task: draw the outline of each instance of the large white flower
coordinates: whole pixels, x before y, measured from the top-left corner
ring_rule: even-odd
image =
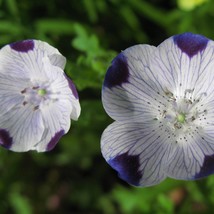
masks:
[[[0,51],[0,144],[7,149],[19,152],[31,150],[36,150],[40,152],[51,150],[65,133],[67,133],[70,127],[70,119],[77,120],[80,114],[80,106],[77,92],[73,83],[65,74],[63,70],[65,66],[66,60],[55,48],[44,42],[35,40],[26,40],[4,46]]]
[[[149,186],[157,184],[168,177],[186,180],[192,180],[204,177],[214,173],[214,54],[214,42],[200,35],[189,33],[183,34],[174,36],[166,40],[157,47],[146,45],[137,45],[129,48],[119,54],[113,61],[107,72],[104,83],[102,93],[102,99],[105,110],[116,121],[108,127],[104,132],[101,139],[101,145],[102,153],[107,162],[119,173],[120,177],[132,185],[141,186]]]

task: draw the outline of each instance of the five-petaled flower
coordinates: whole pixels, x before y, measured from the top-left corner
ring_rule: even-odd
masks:
[[[25,40],[19,42],[13,43],[4,47],[0,50],[0,145],[8,149],[19,152],[31,150],[36,150],[40,152],[52,150],[64,133],[67,133],[70,127],[70,119],[77,120],[80,114],[80,106],[77,92],[73,83],[65,74],[63,70],[65,66],[66,60],[55,48],[44,42],[35,40]]]
[[[102,95],[102,99],[105,110],[115,121],[104,132],[101,139],[101,145],[102,153],[107,162],[119,173],[120,177],[132,185],[141,186],[151,186],[159,183],[167,177],[185,180],[192,180],[204,177],[214,173],[214,54],[214,42],[203,36],[190,33],[183,33],[185,34],[176,35],[166,40],[157,47],[146,45],[137,45],[129,48],[119,54],[113,61],[106,74],[103,86]]]

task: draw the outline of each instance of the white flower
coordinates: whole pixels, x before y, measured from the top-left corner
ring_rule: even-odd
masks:
[[[63,70],[65,66],[66,60],[55,48],[44,42],[35,40],[26,40],[7,45],[0,50],[0,144],[7,149],[19,152],[31,150],[36,150],[40,152],[51,150],[65,133],[67,133],[70,127],[70,119],[77,120],[80,114],[80,106],[77,92],[71,80],[67,78]]]
[[[168,177],[186,180],[192,180],[204,177],[214,173],[214,69],[214,42],[202,36],[189,33],[174,36],[166,40],[157,47],[146,45],[138,45],[128,48],[117,56],[113,61],[111,66],[108,70],[105,79],[102,92],[102,99],[105,110],[116,121],[108,127],[104,132],[101,139],[101,145],[102,153],[107,162],[119,173],[120,177],[132,185],[141,186],[149,186],[157,184]]]

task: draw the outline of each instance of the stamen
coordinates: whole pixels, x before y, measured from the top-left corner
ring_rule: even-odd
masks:
[[[26,91],[26,88],[21,91],[22,94],[26,93],[27,89]]]

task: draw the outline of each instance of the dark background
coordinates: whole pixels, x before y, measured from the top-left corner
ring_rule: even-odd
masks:
[[[25,153],[16,153],[0,148],[0,214],[6,214],[41,214],[45,213],[62,214],[127,214],[150,213],[160,214],[181,213],[211,213],[214,208],[214,175],[199,181],[180,181],[168,179],[159,185],[147,188],[133,188],[118,178],[114,170],[107,165],[100,152],[100,138],[103,131],[112,121],[104,111],[101,102],[101,89],[105,73],[113,58],[121,51],[132,45],[142,43],[157,45],[170,36],[187,31],[202,34],[212,39],[214,38],[214,1],[204,0],[150,0],[67,0],[0,0],[0,46],[20,40],[32,38],[46,41],[58,49],[67,58],[66,73],[72,78],[78,89],[82,110],[82,114],[77,122],[72,122],[70,132],[62,138],[54,150],[48,153],[29,152]]]

